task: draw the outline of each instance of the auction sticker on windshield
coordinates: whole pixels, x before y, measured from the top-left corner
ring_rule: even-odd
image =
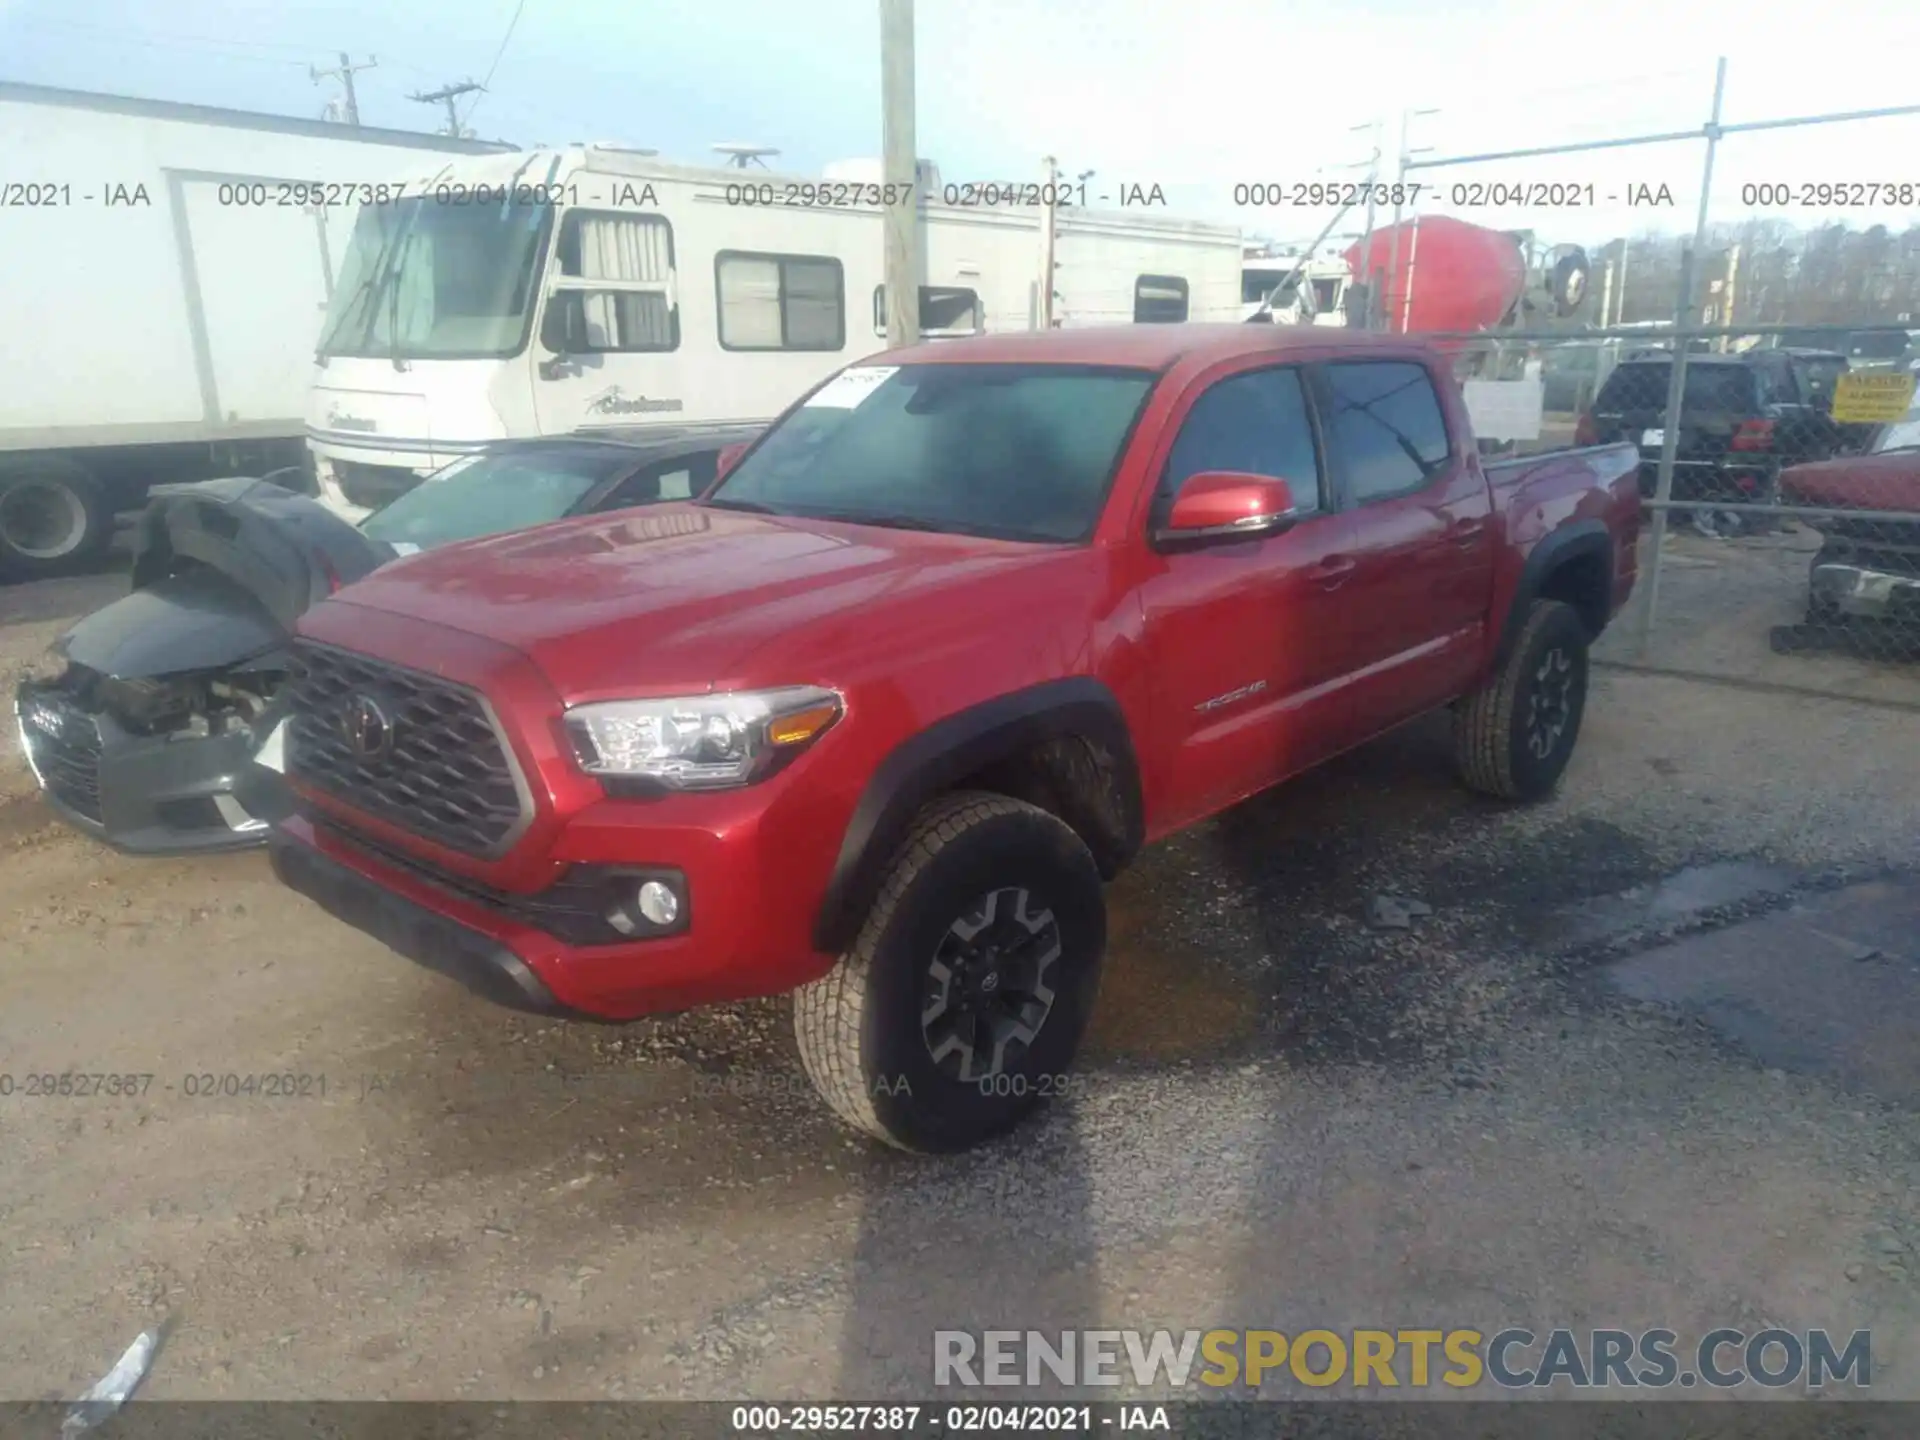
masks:
[[[854,366],[842,372],[807,400],[803,408],[823,407],[852,409],[858,407],[881,385],[899,371],[897,366]]]

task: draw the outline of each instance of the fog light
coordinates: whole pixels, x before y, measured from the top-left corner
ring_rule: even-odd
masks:
[[[664,927],[672,925],[679,916],[679,899],[670,887],[657,881],[647,881],[640,886],[637,893],[637,906],[644,919],[657,926]]]

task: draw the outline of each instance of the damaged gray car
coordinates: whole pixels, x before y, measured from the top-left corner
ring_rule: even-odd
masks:
[[[274,814],[271,778],[252,760],[275,719],[273,706],[291,671],[288,637],[300,613],[376,568],[417,551],[579,515],[698,496],[761,427],[730,426],[596,430],[499,444],[448,465],[356,526],[309,499],[264,480],[219,479],[157,492],[134,530],[131,593],[76,623],[16,688],[15,707],[24,752],[50,806],[73,826],[130,853],[178,855],[262,844]]]

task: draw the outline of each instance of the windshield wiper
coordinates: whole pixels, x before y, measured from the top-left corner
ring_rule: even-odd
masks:
[[[804,513],[803,518],[934,533],[953,533],[958,527],[917,517],[897,514],[850,511],[811,510]]]
[[[700,502],[703,506],[757,514],[781,514],[774,507],[759,502],[733,499],[712,498]]]

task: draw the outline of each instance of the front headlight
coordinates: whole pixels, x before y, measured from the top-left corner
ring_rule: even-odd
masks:
[[[785,756],[804,748],[834,723],[843,712],[841,697],[833,691],[812,687],[791,687],[771,690],[645,700],[596,702],[571,708],[564,719],[579,763],[587,773],[603,777],[648,780],[682,790],[730,788],[759,779]]]

